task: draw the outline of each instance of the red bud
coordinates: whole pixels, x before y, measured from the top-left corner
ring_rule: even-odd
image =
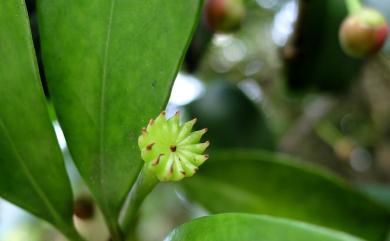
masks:
[[[365,57],[377,53],[381,49],[385,42],[387,38],[388,34],[388,26],[386,21],[384,17],[376,10],[367,8],[363,8],[347,17],[344,21],[341,26],[339,35],[342,48],[349,55],[355,57]]]
[[[214,31],[221,32],[231,32],[239,29],[241,25],[246,13],[244,4],[242,0],[207,0],[205,5],[204,12],[205,19],[210,28]]]
[[[81,196],[75,201],[73,213],[74,213],[74,215],[81,219],[86,220],[84,219],[89,219],[93,218],[95,210],[94,205],[92,198],[85,196]]]

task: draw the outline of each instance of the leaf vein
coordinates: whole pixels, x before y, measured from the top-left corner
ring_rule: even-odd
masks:
[[[107,73],[108,63],[108,57],[111,38],[112,27],[112,23],[114,12],[114,8],[117,0],[112,0],[108,20],[107,33],[104,48],[103,64],[101,89],[100,98],[100,109],[101,107],[100,114],[100,140],[99,157],[100,161],[99,170],[99,178],[100,184],[102,191],[104,190],[103,185],[102,175],[102,171],[104,163],[104,153],[105,147],[104,149],[105,143],[104,139],[105,125],[105,111],[106,107],[105,103],[106,93]]]
[[[30,182],[34,191],[36,192],[38,196],[43,202],[53,219],[58,225],[62,225],[63,223],[61,216],[56,210],[45,193],[41,188],[33,175],[29,169],[24,162],[24,161],[21,155],[20,155],[16,146],[2,119],[0,117],[0,125],[1,129],[3,129],[5,136],[9,143],[15,155],[19,165],[20,165],[23,172],[27,178]]]

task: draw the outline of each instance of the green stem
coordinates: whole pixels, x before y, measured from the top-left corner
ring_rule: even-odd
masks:
[[[362,4],[361,4],[360,0],[346,0],[347,7],[349,14],[352,14],[358,11],[362,8]]]
[[[154,173],[148,170],[145,165],[140,173],[134,186],[130,193],[130,196],[125,207],[122,224],[122,227],[124,231],[126,240],[131,240],[134,235],[134,227],[135,227],[139,209],[142,203],[147,196],[154,188],[159,182]]]
[[[122,241],[123,239],[123,235],[119,225],[116,219],[111,220],[111,221],[106,219],[106,220],[108,223],[109,228],[110,232],[111,238],[112,241]]]
[[[75,230],[76,229],[72,227],[72,228],[64,230],[62,230],[63,234],[71,240],[74,241],[85,241],[85,239],[81,237],[81,235]]]
[[[316,133],[324,142],[333,147],[339,140],[343,139],[343,136],[336,127],[333,126],[329,121],[325,121],[325,122],[320,123],[314,127],[316,128],[314,129]]]
[[[125,241],[139,241],[139,240],[135,232],[133,231],[135,231],[133,227],[132,230],[128,235],[129,236],[127,236]]]
[[[103,214],[105,221],[110,232],[110,239],[113,241],[123,241],[123,234],[120,226],[118,221],[118,217],[116,215],[114,216],[111,215],[111,212],[109,212],[109,208],[105,204],[104,202],[100,202],[99,204],[98,200],[103,200],[100,198],[98,198],[96,199]]]

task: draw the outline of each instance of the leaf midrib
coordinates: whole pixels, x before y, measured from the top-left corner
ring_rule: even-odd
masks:
[[[104,187],[103,172],[103,168],[105,160],[105,122],[106,100],[106,89],[108,70],[108,59],[110,43],[111,43],[112,25],[114,15],[114,11],[116,4],[116,0],[112,0],[109,12],[108,18],[106,40],[105,38],[102,72],[101,80],[100,99],[100,110],[99,139],[99,161],[97,175],[98,182],[99,186],[98,191],[99,198],[97,200],[105,217],[107,225],[109,228],[113,240],[120,240],[122,235],[117,221],[117,210],[114,209],[117,207],[111,207],[107,199],[106,188]]]
[[[111,41],[112,23],[114,13],[114,9],[116,4],[116,0],[112,0],[111,3],[107,27],[107,33],[105,42],[104,47],[104,51],[102,71],[100,97],[100,129],[99,127],[100,134],[99,139],[100,137],[99,156],[99,180],[101,192],[103,193],[105,188],[103,186],[103,180],[102,176],[103,176],[102,170],[104,165],[105,135],[104,137],[105,127],[105,112],[106,106],[105,102],[106,98],[106,88],[107,78],[108,58],[110,43]],[[105,197],[104,194],[101,196]]]

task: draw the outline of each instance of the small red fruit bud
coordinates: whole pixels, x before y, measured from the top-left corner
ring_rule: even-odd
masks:
[[[340,30],[339,36],[342,48],[349,55],[353,57],[365,57],[377,53],[381,49],[385,42],[387,38],[388,34],[388,25],[383,15],[376,10],[368,8],[363,8],[355,12],[346,18],[342,24]]]
[[[205,19],[210,28],[214,31],[219,32],[231,32],[236,30],[240,28],[242,22],[245,16],[246,12],[243,0],[207,0],[205,5],[204,12]]]
[[[83,220],[90,219],[92,219],[94,215],[95,210],[94,205],[93,199],[87,196],[81,196],[75,201],[73,213],[74,213],[74,215]]]

